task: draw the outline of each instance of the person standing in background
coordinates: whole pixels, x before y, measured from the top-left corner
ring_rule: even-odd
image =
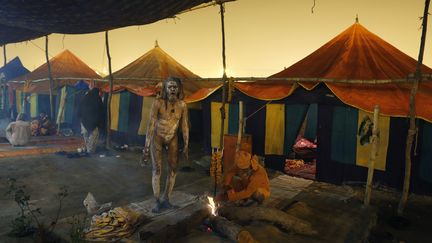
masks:
[[[81,121],[81,132],[84,138],[86,152],[90,153],[94,153],[96,151],[97,143],[99,138],[100,130],[102,130],[104,126],[105,119],[104,118],[104,108],[101,97],[99,95],[99,88],[93,88],[86,93],[82,99],[78,108],[78,112],[77,114]]]

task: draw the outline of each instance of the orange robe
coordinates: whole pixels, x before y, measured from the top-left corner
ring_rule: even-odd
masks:
[[[230,186],[233,188],[227,192],[229,202],[230,201],[236,201],[250,198],[255,192],[259,192],[263,194],[266,199],[270,196],[270,189],[268,176],[265,169],[260,165],[258,165],[257,169],[253,171],[251,175],[247,178],[241,178],[235,177],[239,169],[235,165],[231,170],[226,173],[224,180],[224,185]]]

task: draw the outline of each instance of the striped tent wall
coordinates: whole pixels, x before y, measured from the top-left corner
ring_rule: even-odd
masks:
[[[46,112],[49,116],[50,112],[49,95],[39,94],[35,93],[31,93],[30,95],[29,93],[28,104],[30,117],[33,119],[37,118],[41,112]]]
[[[125,91],[121,92],[112,94],[110,110],[111,114],[111,130],[121,132],[127,132],[128,130],[128,114],[130,101],[130,97],[131,93]]]
[[[110,128],[112,132],[112,140],[119,144],[137,145],[142,146],[145,141],[145,137],[147,130],[148,123],[150,119],[150,111],[155,98],[154,96],[147,96],[143,97],[127,91],[123,91],[118,93],[114,93],[111,100],[110,110],[111,114],[111,124]],[[190,106],[188,105],[189,110],[190,130],[190,138],[191,140],[195,130],[201,127],[201,118],[202,114],[200,105],[194,105]],[[197,119],[191,119],[193,115]],[[201,135],[203,131],[199,131]]]
[[[371,146],[370,140],[371,134],[373,114],[350,107],[335,107],[333,115],[332,140],[331,145],[332,145],[331,156],[332,160],[342,163],[352,164],[358,166],[367,167],[370,156]],[[387,150],[389,142],[389,138],[390,118],[385,116],[380,115],[378,127],[379,129],[379,143],[378,151],[375,163],[375,169],[384,171],[386,168],[387,154]]]
[[[111,120],[112,140],[119,144],[125,144],[142,145],[144,144],[147,127],[148,122],[150,118],[150,110],[155,97],[151,96],[147,97],[143,97],[127,91],[123,91],[118,93],[113,94],[110,107],[111,115]]]

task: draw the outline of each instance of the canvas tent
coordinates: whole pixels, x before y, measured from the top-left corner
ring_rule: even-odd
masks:
[[[377,167],[376,179],[391,186],[401,187],[403,175],[405,141],[408,128],[407,122],[410,89],[412,84],[412,75],[415,71],[417,62],[413,59],[366,29],[360,23],[355,23],[324,45],[300,61],[263,81],[252,82],[238,82],[234,84],[236,91],[235,96],[227,111],[227,131],[237,122],[236,104],[239,99],[246,103],[246,116],[253,114],[246,122],[246,132],[253,134],[253,149],[255,153],[269,157],[267,165],[274,163],[282,163],[275,158],[283,159],[288,155],[304,118],[308,113],[315,114],[316,124],[315,129],[319,147],[318,152],[317,179],[339,183],[346,181],[365,181],[367,170],[365,166],[365,148],[361,148],[358,135],[360,122],[369,116],[376,104],[381,108],[380,124],[381,132],[380,158]],[[423,66],[422,71],[425,76],[425,81],[420,83],[416,99],[417,108],[416,113],[420,127],[413,174],[413,186],[416,190],[431,191],[432,175],[431,133],[432,107],[428,101],[432,99],[432,83],[428,78],[432,72],[430,68]],[[207,135],[207,147],[211,146],[212,141],[218,141],[212,137],[220,132],[220,120],[214,123],[220,116],[215,108],[220,100],[220,90],[214,93],[197,92],[191,96],[198,100],[202,97],[208,97],[205,101],[209,113],[205,116],[207,129],[211,131]]]
[[[210,0],[185,0],[181,1],[175,0],[119,0],[97,1],[62,1],[41,0],[34,1],[30,4],[24,4],[20,1],[1,1],[2,11],[0,18],[0,45],[30,40],[54,33],[69,34],[84,34],[110,30],[127,26],[149,24],[162,19],[173,17],[180,12],[194,7],[201,4],[210,2]]]
[[[170,76],[181,78],[184,90],[186,96],[195,92],[205,85],[213,85],[206,83],[199,82],[200,78],[167,54],[156,42],[155,47],[134,61],[123,68],[113,73],[114,85],[114,92],[110,107],[112,116],[111,119],[111,127],[113,139],[116,143],[143,145],[151,105],[155,97],[157,83],[162,81]],[[191,133],[200,132],[201,116],[201,111],[196,109],[190,109],[190,116],[193,124]],[[108,87],[105,86],[104,91],[108,92]]]
[[[82,90],[76,86],[80,81],[89,83],[96,79],[102,79],[99,75],[81,60],[68,50],[65,50],[54,57],[50,59],[50,63],[53,82],[53,93],[57,99],[54,99],[55,103],[55,120],[69,127],[73,127],[77,132],[79,129],[79,122],[75,115],[77,104],[83,94]],[[32,117],[36,117],[40,112],[44,111],[49,115],[49,85],[48,68],[47,63],[45,63],[29,73],[14,79],[15,82],[26,82],[21,87],[17,87],[16,93],[18,97],[26,97],[26,101],[16,98],[17,108],[23,105],[25,106],[20,108]]]
[[[0,78],[2,85],[1,91],[0,108],[1,112],[6,115],[9,111],[11,107],[12,108],[11,112],[16,113],[15,107],[13,106],[15,98],[15,94],[14,89],[20,84],[12,84],[14,83],[9,84],[6,82],[14,78],[25,74],[30,71],[23,66],[19,57],[15,57],[1,68],[0,69]]]

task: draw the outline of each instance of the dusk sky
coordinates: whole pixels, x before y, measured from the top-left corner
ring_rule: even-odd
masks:
[[[226,4],[225,16],[227,71],[228,76],[245,77],[264,77],[276,73],[302,59],[353,24],[357,13],[360,24],[411,57],[417,59],[419,50],[421,31],[421,21],[419,17],[423,15],[424,0],[317,0],[313,14],[311,10],[314,0],[238,0]],[[162,20],[149,25],[127,27],[109,31],[113,72],[120,69],[154,47],[155,39],[160,47],[175,59],[200,77],[220,77],[222,73],[221,40],[221,25],[218,5],[178,15],[176,19]],[[104,31],[99,33],[80,35],[66,35],[54,34],[49,36],[49,53],[51,57],[56,55],[65,49],[69,49],[92,68],[100,72],[107,72],[107,60],[105,48]],[[7,45],[7,60],[19,56],[25,67],[32,71],[45,62],[45,38],[40,38],[33,41]],[[432,67],[432,34],[430,20],[425,53],[424,64]]]

